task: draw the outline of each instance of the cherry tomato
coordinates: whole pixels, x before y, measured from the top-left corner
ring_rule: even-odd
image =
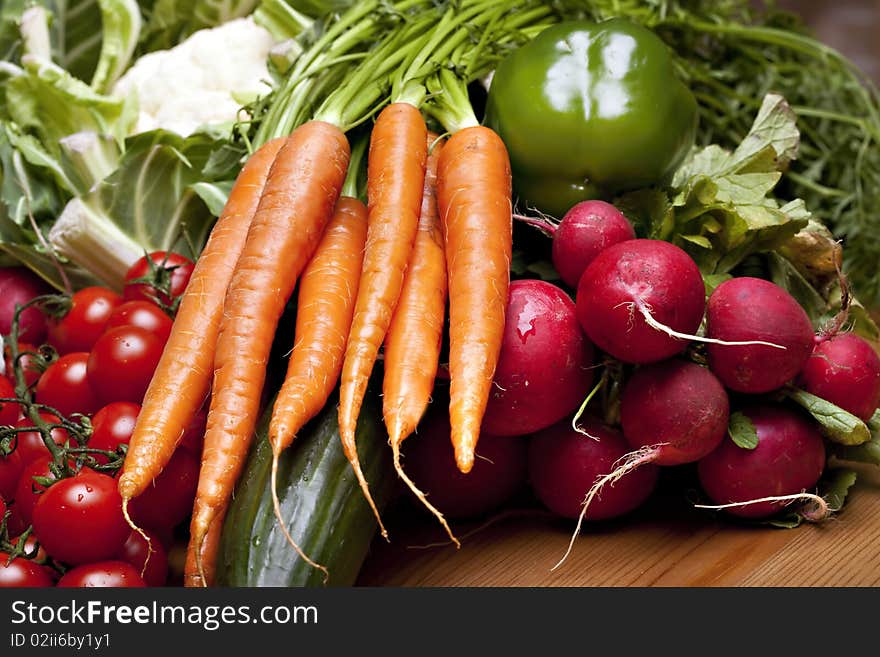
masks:
[[[163,305],[169,305],[184,292],[194,269],[194,263],[187,258],[174,252],[157,251],[149,254],[149,259],[145,256],[136,261],[130,268],[126,274],[123,295],[126,300],[143,300],[154,302],[158,299]],[[150,279],[146,282],[135,282],[140,279]],[[153,267],[149,266],[152,260]]]
[[[88,442],[88,447],[108,451],[116,451],[118,447],[129,443],[141,406],[131,402],[112,402],[99,410],[92,419],[93,433]],[[109,458],[95,453],[94,458],[100,463],[105,464],[109,462]]]
[[[173,323],[171,317],[156,304],[141,300],[126,302],[116,308],[110,318],[105,329],[106,330],[122,326],[139,326],[155,334],[163,343],[167,342]]]
[[[144,572],[142,576],[147,586],[160,587],[166,585],[168,574],[168,557],[166,549],[158,534],[148,530],[144,532],[149,537],[150,545],[138,531],[132,530],[117,558],[132,565],[138,573]]]
[[[32,560],[19,557],[7,565],[9,554],[0,551],[0,588],[23,587],[53,587],[53,581],[44,567]]]
[[[16,449],[20,454],[24,463],[28,464],[39,458],[51,456],[41,434],[30,418],[21,418],[13,425],[18,428],[31,428],[35,430],[17,433],[17,445]],[[57,426],[50,431],[50,436],[56,445],[64,445],[69,436],[68,432]],[[49,424],[56,424],[60,422],[60,418],[47,412],[39,412],[40,417]]]
[[[185,449],[200,458],[203,445],[207,419],[207,411],[205,407],[201,407],[197,412],[190,423],[185,430],[178,445],[179,449]]]
[[[12,513],[9,520],[9,528],[11,533],[20,534],[31,524],[33,511],[36,504],[46,487],[35,482],[33,477],[43,477],[51,479],[56,479],[49,466],[52,462],[51,458],[46,457],[35,460],[24,467],[16,486],[14,496],[15,502],[11,509]]]
[[[105,332],[97,342],[88,358],[88,378],[99,399],[105,404],[117,401],[141,402],[161,356],[164,345],[154,334],[139,326],[121,326]]]
[[[57,587],[74,587],[78,588],[93,587],[111,587],[115,588],[142,587],[147,586],[137,569],[125,561],[113,560],[108,560],[78,566],[71,569],[64,574],[57,583]]]
[[[44,548],[40,545],[35,536],[32,533],[25,541],[25,552],[30,555],[36,547],[37,551],[34,559],[42,564],[47,560],[47,555]],[[18,544],[20,540],[20,535],[10,539],[10,543],[14,546]],[[52,575],[55,571],[50,568],[50,575]]]
[[[130,502],[129,509],[131,517],[138,526],[158,530],[178,525],[191,513],[197,487],[200,464],[199,459],[186,450],[177,449],[162,472],[144,492]]]
[[[0,425],[10,426],[14,424],[20,415],[21,407],[20,403],[9,401],[11,402],[0,402]],[[16,398],[14,387],[12,383],[4,377],[0,377],[0,398],[8,399],[12,399]]]
[[[48,342],[61,354],[89,351],[103,331],[113,311],[123,300],[121,296],[107,288],[99,286],[85,287],[74,293],[71,299],[72,304],[70,310],[63,318],[50,320],[48,332]]]
[[[23,461],[20,454],[17,449],[5,456],[0,455],[0,497],[6,500],[13,500],[17,483],[26,465]]]
[[[29,388],[32,388],[40,378],[42,371],[38,365],[36,357],[28,354],[34,354],[38,353],[38,349],[33,345],[29,343],[18,342],[18,350],[20,355],[19,359],[19,363],[23,371],[25,382]],[[12,360],[7,346],[4,350],[4,372],[5,376],[14,387],[16,383]]]
[[[55,483],[41,494],[33,510],[32,522],[36,536],[50,556],[62,562],[76,565],[110,559],[118,553],[128,536],[130,529],[123,515],[116,481],[110,476],[92,471],[82,471],[75,476],[63,479]]]
[[[91,415],[100,407],[100,403],[89,381],[88,368],[89,352],[75,352],[63,355],[44,372],[36,386],[36,401],[55,409],[61,414],[67,416],[76,413]]]

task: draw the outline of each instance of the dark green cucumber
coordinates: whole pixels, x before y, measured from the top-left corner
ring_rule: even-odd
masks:
[[[329,570],[328,586],[350,586],[354,584],[378,527],[342,449],[337,422],[337,400],[334,396],[326,405],[323,411],[299,433],[292,446],[281,457],[278,473],[278,490],[282,515],[293,538],[308,556]],[[323,585],[324,574],[303,561],[286,541],[274,515],[270,489],[272,457],[267,432],[273,399],[260,423],[246,467],[225,520],[218,561],[217,584],[221,586],[294,587]],[[376,393],[368,391],[357,425],[357,445],[361,464],[380,512],[393,495],[396,480]]]

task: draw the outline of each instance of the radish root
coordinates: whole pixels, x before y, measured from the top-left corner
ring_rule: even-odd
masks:
[[[582,505],[576,527],[573,533],[566,551],[561,559],[549,570],[554,571],[559,568],[568,557],[579,534],[589,506],[594,498],[606,484],[612,485],[624,476],[642,465],[652,462],[657,458],[660,448],[667,443],[661,443],[643,447],[627,454],[620,458],[614,465],[611,473],[598,477],[589,490]]]
[[[302,559],[311,566],[316,569],[320,570],[324,573],[323,584],[326,585],[329,579],[329,570],[324,566],[317,563],[308,557],[292,537],[281,515],[280,502],[277,492],[277,474],[279,459],[279,453],[274,449],[271,471],[271,493],[274,511],[278,524],[286,540]]]
[[[586,436],[591,439],[598,442],[599,438],[590,434],[579,426],[579,421],[586,409],[589,403],[602,387],[605,383],[607,376],[607,369],[602,375],[600,379],[584,400],[575,414],[571,422],[572,429],[576,432]]]
[[[428,501],[426,496],[405,473],[400,462],[400,445],[401,441],[396,439],[391,441],[393,460],[394,466],[399,476],[423,505],[437,518],[447,533],[452,543],[459,549],[461,546],[459,539],[454,535],[443,514],[434,506]]]
[[[750,341],[729,341],[678,332],[656,320],[652,314],[653,309],[650,305],[641,300],[637,300],[633,302],[625,302],[615,307],[625,306],[629,306],[631,313],[635,309],[641,314],[647,324],[651,327],[671,337],[686,340],[690,340],[727,346],[738,346],[761,345],[779,349],[786,350],[785,346],[765,341],[756,340]]]
[[[740,507],[763,502],[789,502],[803,499],[804,505],[801,512],[805,520],[815,523],[823,521],[831,515],[831,511],[825,499],[818,495],[803,492],[796,494],[777,496],[771,496],[744,501],[718,505],[707,505],[695,504],[694,508],[717,510]]]

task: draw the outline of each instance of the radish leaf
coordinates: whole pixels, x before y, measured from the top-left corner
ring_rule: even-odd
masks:
[[[739,411],[731,414],[729,422],[728,433],[736,445],[744,449],[754,449],[758,444],[758,437],[756,429],[749,417]]]

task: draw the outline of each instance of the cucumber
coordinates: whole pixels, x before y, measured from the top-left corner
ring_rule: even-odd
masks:
[[[342,449],[337,422],[337,400],[335,396],[329,400],[322,412],[303,429],[279,461],[278,490],[282,516],[287,523],[291,536],[309,557],[329,570],[328,586],[350,586],[354,584],[378,527]],[[274,515],[270,489],[272,456],[267,434],[273,399],[261,420],[246,466],[225,520],[218,560],[217,585],[231,587],[303,587],[324,585],[324,574],[303,561],[285,539]],[[361,465],[380,512],[386,507],[396,488],[396,475],[391,462],[388,440],[375,394],[368,390],[358,422],[356,438]]]

